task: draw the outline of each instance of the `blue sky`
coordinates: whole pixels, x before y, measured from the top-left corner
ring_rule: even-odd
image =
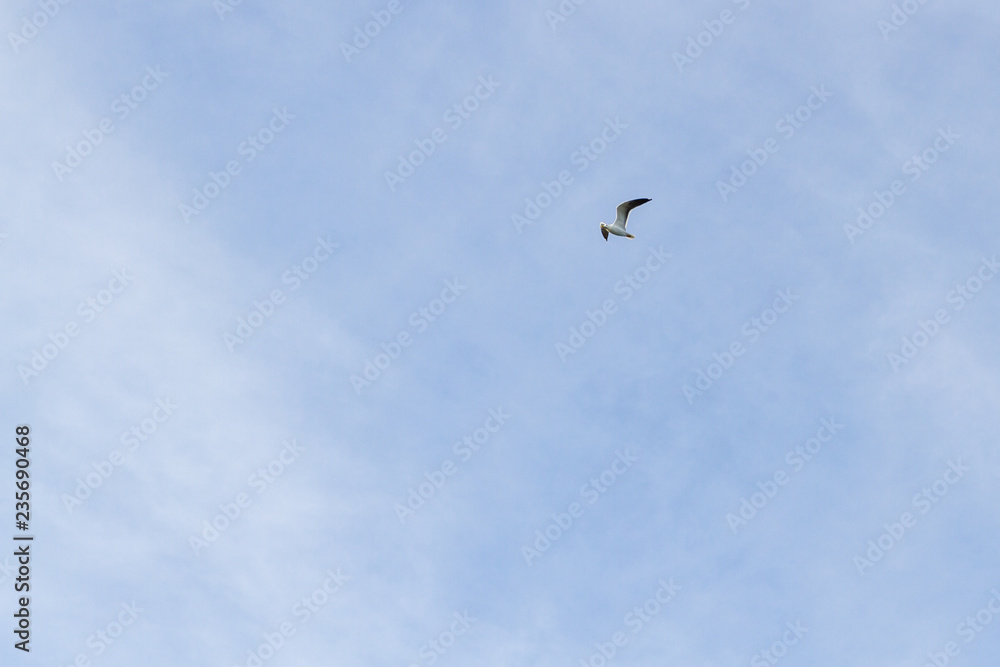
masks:
[[[14,2],[4,5],[2,235],[6,429],[32,427],[31,654],[12,648],[13,558],[0,562],[9,664],[66,665],[654,665],[983,665],[1000,655],[997,425],[1000,240],[996,234],[998,8],[982,0],[955,3],[547,2],[464,5],[400,1],[348,4],[181,1],[167,4]],[[629,220],[635,240],[599,236],[620,201],[651,197]],[[9,448],[3,473],[11,492],[15,457]]]

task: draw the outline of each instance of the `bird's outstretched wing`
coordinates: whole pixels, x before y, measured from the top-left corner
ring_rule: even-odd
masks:
[[[608,232],[606,227],[602,226],[601,231],[603,236],[606,241],[608,240],[609,232]]]
[[[614,224],[624,229],[627,223],[629,212],[635,208],[650,201],[650,198],[640,198],[621,203],[616,210],[617,216]]]

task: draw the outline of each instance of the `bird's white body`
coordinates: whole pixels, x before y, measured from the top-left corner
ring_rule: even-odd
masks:
[[[611,225],[607,225],[603,222],[600,223],[601,233],[607,241],[609,233],[616,236],[625,237],[631,239],[636,237],[626,231],[626,227],[630,211],[635,208],[652,200],[648,198],[640,198],[621,203],[616,209],[616,217],[615,222]]]
[[[628,233],[623,227],[619,227],[614,224],[610,226],[605,225],[602,221],[601,225],[601,229],[605,230],[609,233],[617,236],[629,238],[635,238],[633,234]]]

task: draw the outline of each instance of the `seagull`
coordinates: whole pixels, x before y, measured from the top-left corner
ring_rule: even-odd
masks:
[[[610,226],[601,221],[600,226],[602,234],[607,242],[609,233],[618,236],[622,236],[631,239],[636,237],[626,231],[626,227],[630,211],[635,208],[652,200],[648,198],[641,198],[624,202],[619,205],[616,210],[617,215],[614,223]]]

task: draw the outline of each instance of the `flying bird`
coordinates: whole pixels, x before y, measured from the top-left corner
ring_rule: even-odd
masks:
[[[607,241],[609,233],[618,236],[622,236],[631,239],[636,237],[626,231],[626,227],[629,215],[632,209],[633,209],[652,200],[648,198],[641,198],[624,202],[619,205],[616,210],[617,215],[614,223],[610,226],[601,221],[600,226],[603,238]]]

